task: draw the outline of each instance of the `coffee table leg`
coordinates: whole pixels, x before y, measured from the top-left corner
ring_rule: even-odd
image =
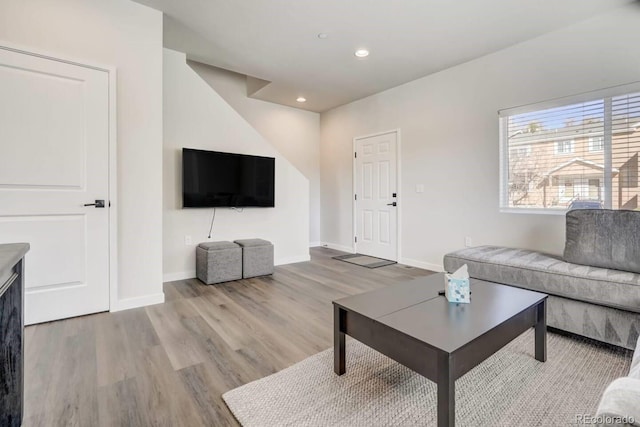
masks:
[[[345,340],[344,325],[345,311],[337,306],[334,305],[334,372],[338,375],[344,374],[346,370],[345,359]]]
[[[452,370],[451,360],[449,354],[441,352],[438,356],[438,370],[437,393],[437,407],[438,427],[453,427],[455,424],[455,381]]]
[[[537,305],[536,312],[535,337],[535,359],[542,362],[546,362],[547,357],[546,340],[546,299]]]

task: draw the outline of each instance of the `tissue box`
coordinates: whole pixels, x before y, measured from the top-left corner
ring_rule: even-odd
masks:
[[[470,303],[470,286],[469,279],[460,279],[452,278],[448,273],[445,276],[446,283],[445,284],[445,293],[446,297],[449,302],[462,303]]]

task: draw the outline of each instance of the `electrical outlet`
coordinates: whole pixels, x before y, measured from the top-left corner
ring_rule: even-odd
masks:
[[[464,238],[464,243],[466,247],[471,247],[472,245],[472,241],[471,237],[468,237],[468,236]]]
[[[423,193],[424,191],[424,184],[417,184],[415,188],[416,193]]]
[[[187,247],[188,246],[192,245],[192,239],[190,235],[185,235],[184,238],[184,243]]]

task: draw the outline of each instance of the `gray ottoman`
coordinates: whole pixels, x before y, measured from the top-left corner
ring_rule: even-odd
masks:
[[[261,239],[244,239],[234,241],[242,247],[242,272],[243,278],[248,278],[273,274],[274,268],[274,250],[271,242]]]
[[[206,284],[211,284],[242,279],[242,249],[237,244],[225,241],[218,242],[208,242],[200,243],[196,249],[196,274],[198,278]]]

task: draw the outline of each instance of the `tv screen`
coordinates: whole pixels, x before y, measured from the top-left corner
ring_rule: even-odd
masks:
[[[274,207],[275,158],[182,148],[183,176],[183,207]]]

